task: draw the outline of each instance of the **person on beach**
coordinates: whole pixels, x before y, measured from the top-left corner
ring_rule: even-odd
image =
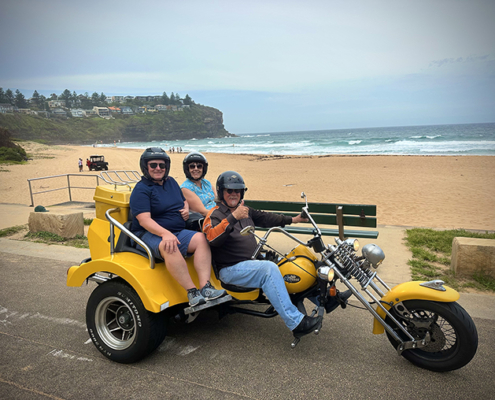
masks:
[[[218,298],[226,294],[225,290],[216,290],[209,281],[211,273],[211,254],[210,249],[203,233],[185,229],[185,221],[189,216],[189,206],[176,181],[169,176],[170,168],[170,158],[162,148],[152,147],[145,150],[140,158],[140,168],[143,174],[141,181],[137,183],[130,196],[130,208],[133,216],[132,220],[131,231],[147,244],[150,248],[154,257],[163,258],[167,269],[172,276],[187,292],[188,299],[191,306],[203,305],[208,301]],[[200,290],[194,285],[184,258],[194,254],[194,267],[198,275]]]
[[[317,329],[321,323],[321,317],[312,318],[301,313],[291,301],[282,276],[277,265],[271,261],[251,259],[257,245],[254,235],[242,236],[240,232],[244,228],[248,226],[273,227],[309,221],[301,215],[293,217],[256,210],[244,205],[244,194],[247,189],[241,175],[234,171],[226,171],[219,176],[216,183],[217,199],[216,206],[209,211],[203,226],[203,230],[211,247],[212,256],[218,270],[219,277],[222,282],[248,288],[261,288],[288,328],[292,331],[294,335],[300,337]]]
[[[191,210],[205,217],[208,211],[216,205],[215,200],[215,195],[211,183],[204,178],[208,170],[208,162],[205,156],[198,152],[191,152],[183,159],[183,169],[186,179],[182,184],[181,187],[182,192],[188,203]]]
[[[91,164],[90,160],[88,158],[86,161],[87,168],[88,166],[88,170],[91,170],[90,166]]]
[[[82,172],[83,170],[83,163],[82,158],[79,158],[78,162],[79,172]]]

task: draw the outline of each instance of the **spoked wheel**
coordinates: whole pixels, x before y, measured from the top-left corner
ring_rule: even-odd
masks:
[[[122,281],[111,281],[99,285],[93,292],[88,301],[86,312],[86,320],[89,334],[93,342],[100,352],[113,361],[124,363],[130,363],[135,362],[145,357],[160,345],[166,334],[164,313],[158,314],[152,313],[146,310],[136,292],[128,285]]]
[[[394,316],[413,337],[418,340],[423,339],[429,334],[430,339],[426,347],[402,351],[402,356],[419,367],[438,372],[455,370],[464,366],[471,361],[477,351],[478,341],[477,330],[470,316],[459,304],[417,300],[409,300],[402,303],[404,307],[397,305],[398,310],[391,309]],[[392,345],[397,348],[398,343],[387,333],[388,338]],[[407,340],[403,332],[396,328],[395,330],[400,338]],[[395,327],[391,320],[387,318],[387,322],[390,326]]]

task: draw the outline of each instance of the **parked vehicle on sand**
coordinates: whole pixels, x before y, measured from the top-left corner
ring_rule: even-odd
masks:
[[[106,162],[104,156],[102,155],[91,155],[89,160],[89,164],[88,166],[90,171],[93,170],[97,171],[100,170],[108,170],[108,162]]]

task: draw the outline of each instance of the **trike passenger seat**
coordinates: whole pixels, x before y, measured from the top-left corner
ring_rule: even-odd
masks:
[[[128,236],[123,232],[121,232],[117,241],[117,243],[114,249],[115,253],[124,252],[130,252],[136,254],[141,255],[146,258],[149,258],[147,253],[142,247],[138,245]],[[128,221],[123,224],[126,229],[130,230],[132,221]],[[161,263],[165,261],[161,258],[155,257],[155,262]]]

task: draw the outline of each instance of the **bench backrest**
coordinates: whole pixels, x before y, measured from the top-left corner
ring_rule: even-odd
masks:
[[[344,226],[350,226],[368,228],[377,228],[376,211],[376,205],[343,204],[331,203],[308,203],[310,214],[317,224],[322,225],[334,225],[338,226],[338,237],[350,236],[344,233]],[[302,211],[302,207],[305,206],[305,202],[262,201],[264,200],[245,200],[245,205],[255,209],[284,214],[290,216],[297,216]]]

